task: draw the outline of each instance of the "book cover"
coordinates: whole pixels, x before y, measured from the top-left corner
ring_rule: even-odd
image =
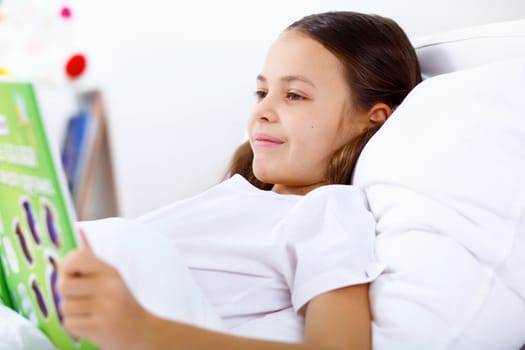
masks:
[[[7,288],[5,277],[3,273],[2,263],[3,264],[5,264],[4,260],[3,262],[0,255],[0,305],[2,305],[13,308],[12,307],[10,300],[10,299]],[[4,230],[0,226],[0,232]]]
[[[51,148],[39,110],[32,83],[0,80],[0,265],[3,278],[3,285],[0,290],[2,300],[16,311],[36,324],[58,349],[66,350],[71,349],[89,350],[97,348],[86,341],[72,338],[62,327],[62,317],[58,308],[60,298],[56,291],[57,273],[57,263],[65,254],[77,245],[73,224],[74,215],[62,168]]]

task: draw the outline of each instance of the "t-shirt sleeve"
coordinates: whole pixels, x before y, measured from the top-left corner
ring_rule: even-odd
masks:
[[[321,187],[307,194],[293,209],[282,223],[283,236],[285,240],[283,261],[285,278],[291,291],[292,303],[297,312],[313,298],[323,293],[347,286],[371,282],[379,276],[384,269],[384,265],[376,261],[374,252],[375,246],[375,221],[372,215],[366,208],[362,193],[357,187],[343,185],[334,185]]]

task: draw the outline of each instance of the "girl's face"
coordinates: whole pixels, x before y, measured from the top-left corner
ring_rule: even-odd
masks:
[[[325,173],[330,159],[334,152],[367,127],[368,120],[367,113],[358,111],[352,103],[352,96],[344,76],[343,67],[338,58],[316,41],[296,30],[290,30],[283,33],[270,48],[262,71],[257,78],[257,102],[248,122],[248,132],[254,155],[253,170],[256,177],[263,182],[274,184],[273,191],[280,193],[303,194],[325,183]]]

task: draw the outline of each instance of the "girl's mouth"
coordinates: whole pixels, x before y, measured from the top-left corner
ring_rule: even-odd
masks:
[[[254,146],[267,147],[275,147],[280,145],[284,143],[284,141],[280,139],[266,134],[260,133],[256,133],[253,138],[253,144]]]

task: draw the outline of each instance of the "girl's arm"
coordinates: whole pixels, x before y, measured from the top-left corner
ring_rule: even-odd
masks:
[[[183,324],[163,320],[150,315],[146,319],[144,331],[137,342],[137,349],[224,349],[235,350],[239,349],[262,350],[288,350],[297,349],[328,350],[371,349],[370,322],[370,316],[368,304],[368,285],[358,285],[337,290],[320,295],[310,302],[306,311],[305,344],[293,344],[264,341],[238,337],[209,331]]]
[[[112,267],[98,259],[89,248],[70,253],[61,264],[58,287],[62,298],[60,306],[64,316],[64,326],[72,335],[88,339],[105,350],[178,349],[190,350],[195,349],[223,349],[278,350],[309,349],[316,350],[371,349],[370,314],[368,300],[368,285],[360,285],[343,288],[323,294],[311,300],[305,308],[305,337],[304,344],[296,344],[272,342],[234,336],[206,330],[177,322],[161,319],[151,314],[141,307],[131,294],[118,272]]]

